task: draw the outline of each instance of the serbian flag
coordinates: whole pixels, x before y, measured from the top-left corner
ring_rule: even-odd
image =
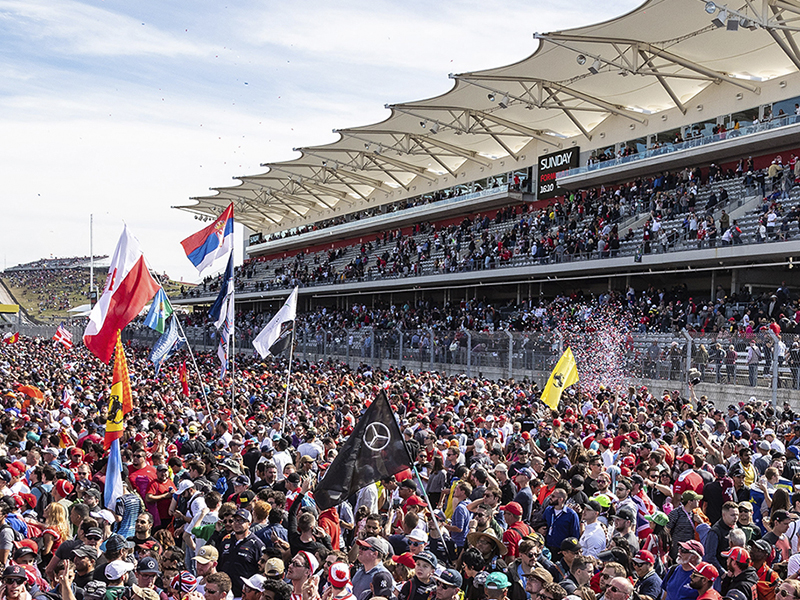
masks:
[[[234,208],[232,202],[221,215],[211,224],[200,231],[184,239],[181,243],[188,258],[197,269],[200,274],[213,264],[214,260],[225,255],[232,250],[233,244],[234,218]]]
[[[3,338],[3,342],[8,345],[14,344],[18,342],[19,340],[19,332],[15,332],[17,333],[7,333]]]
[[[107,451],[111,446],[111,442],[122,437],[124,416],[132,410],[132,396],[127,364],[121,341],[121,337],[118,333],[117,338],[113,371],[113,376],[104,440],[104,447]]]
[[[138,241],[125,227],[113,255],[104,290],[99,300],[90,313],[89,322],[84,333],[83,340],[87,348],[105,364],[110,360],[119,332],[140,313],[144,306],[153,298],[160,287],[150,274]]]
[[[188,380],[188,375],[186,365],[186,361],[184,360],[181,365],[179,372],[179,379],[182,386],[183,395],[188,397],[189,393]]]

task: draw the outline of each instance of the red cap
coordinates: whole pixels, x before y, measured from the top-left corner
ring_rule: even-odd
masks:
[[[559,419],[554,419],[553,422],[553,427],[560,427],[562,423],[561,422]]]
[[[665,421],[663,425],[665,429],[672,429],[676,426],[670,421]]]
[[[528,440],[530,439],[530,435],[528,431],[523,431],[525,432],[522,432],[521,436],[523,439]]]
[[[706,562],[700,562],[699,564],[693,567],[693,569],[695,572],[713,582],[719,577],[719,573],[717,569],[712,565]],[[746,553],[742,548],[733,548],[735,549],[742,550]]]
[[[654,555],[650,552],[646,550],[641,550],[634,556],[632,560],[637,563],[646,563],[654,566],[655,560]]]
[[[66,497],[73,492],[74,488],[73,484],[66,480],[60,480],[56,483],[55,488],[62,497]]]
[[[688,465],[690,466],[694,466],[695,462],[693,456],[689,454],[685,454],[680,457],[676,460],[683,462]]]
[[[520,504],[512,501],[505,505],[500,506],[498,510],[511,513],[518,517],[522,516],[522,508]]]
[[[427,506],[424,500],[417,496],[412,494],[406,501],[406,506]]]
[[[688,541],[679,543],[679,546],[702,557],[705,553],[702,543],[696,540],[690,540]]]
[[[602,438],[599,443],[603,446],[605,447],[609,447],[611,444],[612,443],[610,439],[608,438]]]
[[[393,555],[392,558],[393,562],[403,565],[410,569],[415,569],[415,561],[413,556],[409,551],[400,555]]]
[[[741,547],[734,547],[725,552],[720,553],[722,556],[732,558],[735,562],[743,564],[748,564],[750,561],[750,556],[747,550]]]

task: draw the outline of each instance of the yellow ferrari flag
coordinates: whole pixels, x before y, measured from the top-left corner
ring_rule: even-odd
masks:
[[[118,332],[115,353],[111,393],[109,398],[108,413],[104,441],[104,448],[109,449],[113,440],[122,438],[124,415],[132,411],[132,396],[128,370],[123,347],[121,341],[121,336]]]
[[[559,360],[549,378],[545,388],[541,396],[541,399],[550,409],[557,410],[563,390],[579,381],[577,366],[571,348],[568,347]]]

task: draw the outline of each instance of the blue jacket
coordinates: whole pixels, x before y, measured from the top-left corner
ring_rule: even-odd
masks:
[[[557,515],[553,506],[548,506],[544,512],[544,518],[548,526],[546,538],[546,546],[552,550],[556,551],[560,551],[560,547],[563,540],[570,537],[580,538],[580,520],[578,515],[573,509],[566,507]]]

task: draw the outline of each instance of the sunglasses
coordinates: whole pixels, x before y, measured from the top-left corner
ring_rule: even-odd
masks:
[[[536,552],[530,552],[525,555],[530,559],[532,559],[536,558],[537,554]]]
[[[620,593],[624,591],[620,589],[613,585],[612,585],[608,588],[610,592],[616,593]]]
[[[454,588],[455,586],[450,585],[439,582],[437,582],[436,587],[439,588],[445,589],[445,590]]]
[[[90,541],[99,541],[103,538],[96,536],[86,536],[86,539]]]
[[[780,589],[778,592],[779,595],[785,598],[788,597],[796,597],[794,593],[790,593],[788,592],[784,589]]]
[[[5,578],[7,579],[3,579],[3,583],[7,585],[20,585],[25,584],[26,580],[18,578]]]
[[[601,573],[600,575],[600,579],[611,579],[611,576],[604,573]]]
[[[409,545],[414,546],[420,546],[424,545],[424,543],[420,541],[409,541]]]

